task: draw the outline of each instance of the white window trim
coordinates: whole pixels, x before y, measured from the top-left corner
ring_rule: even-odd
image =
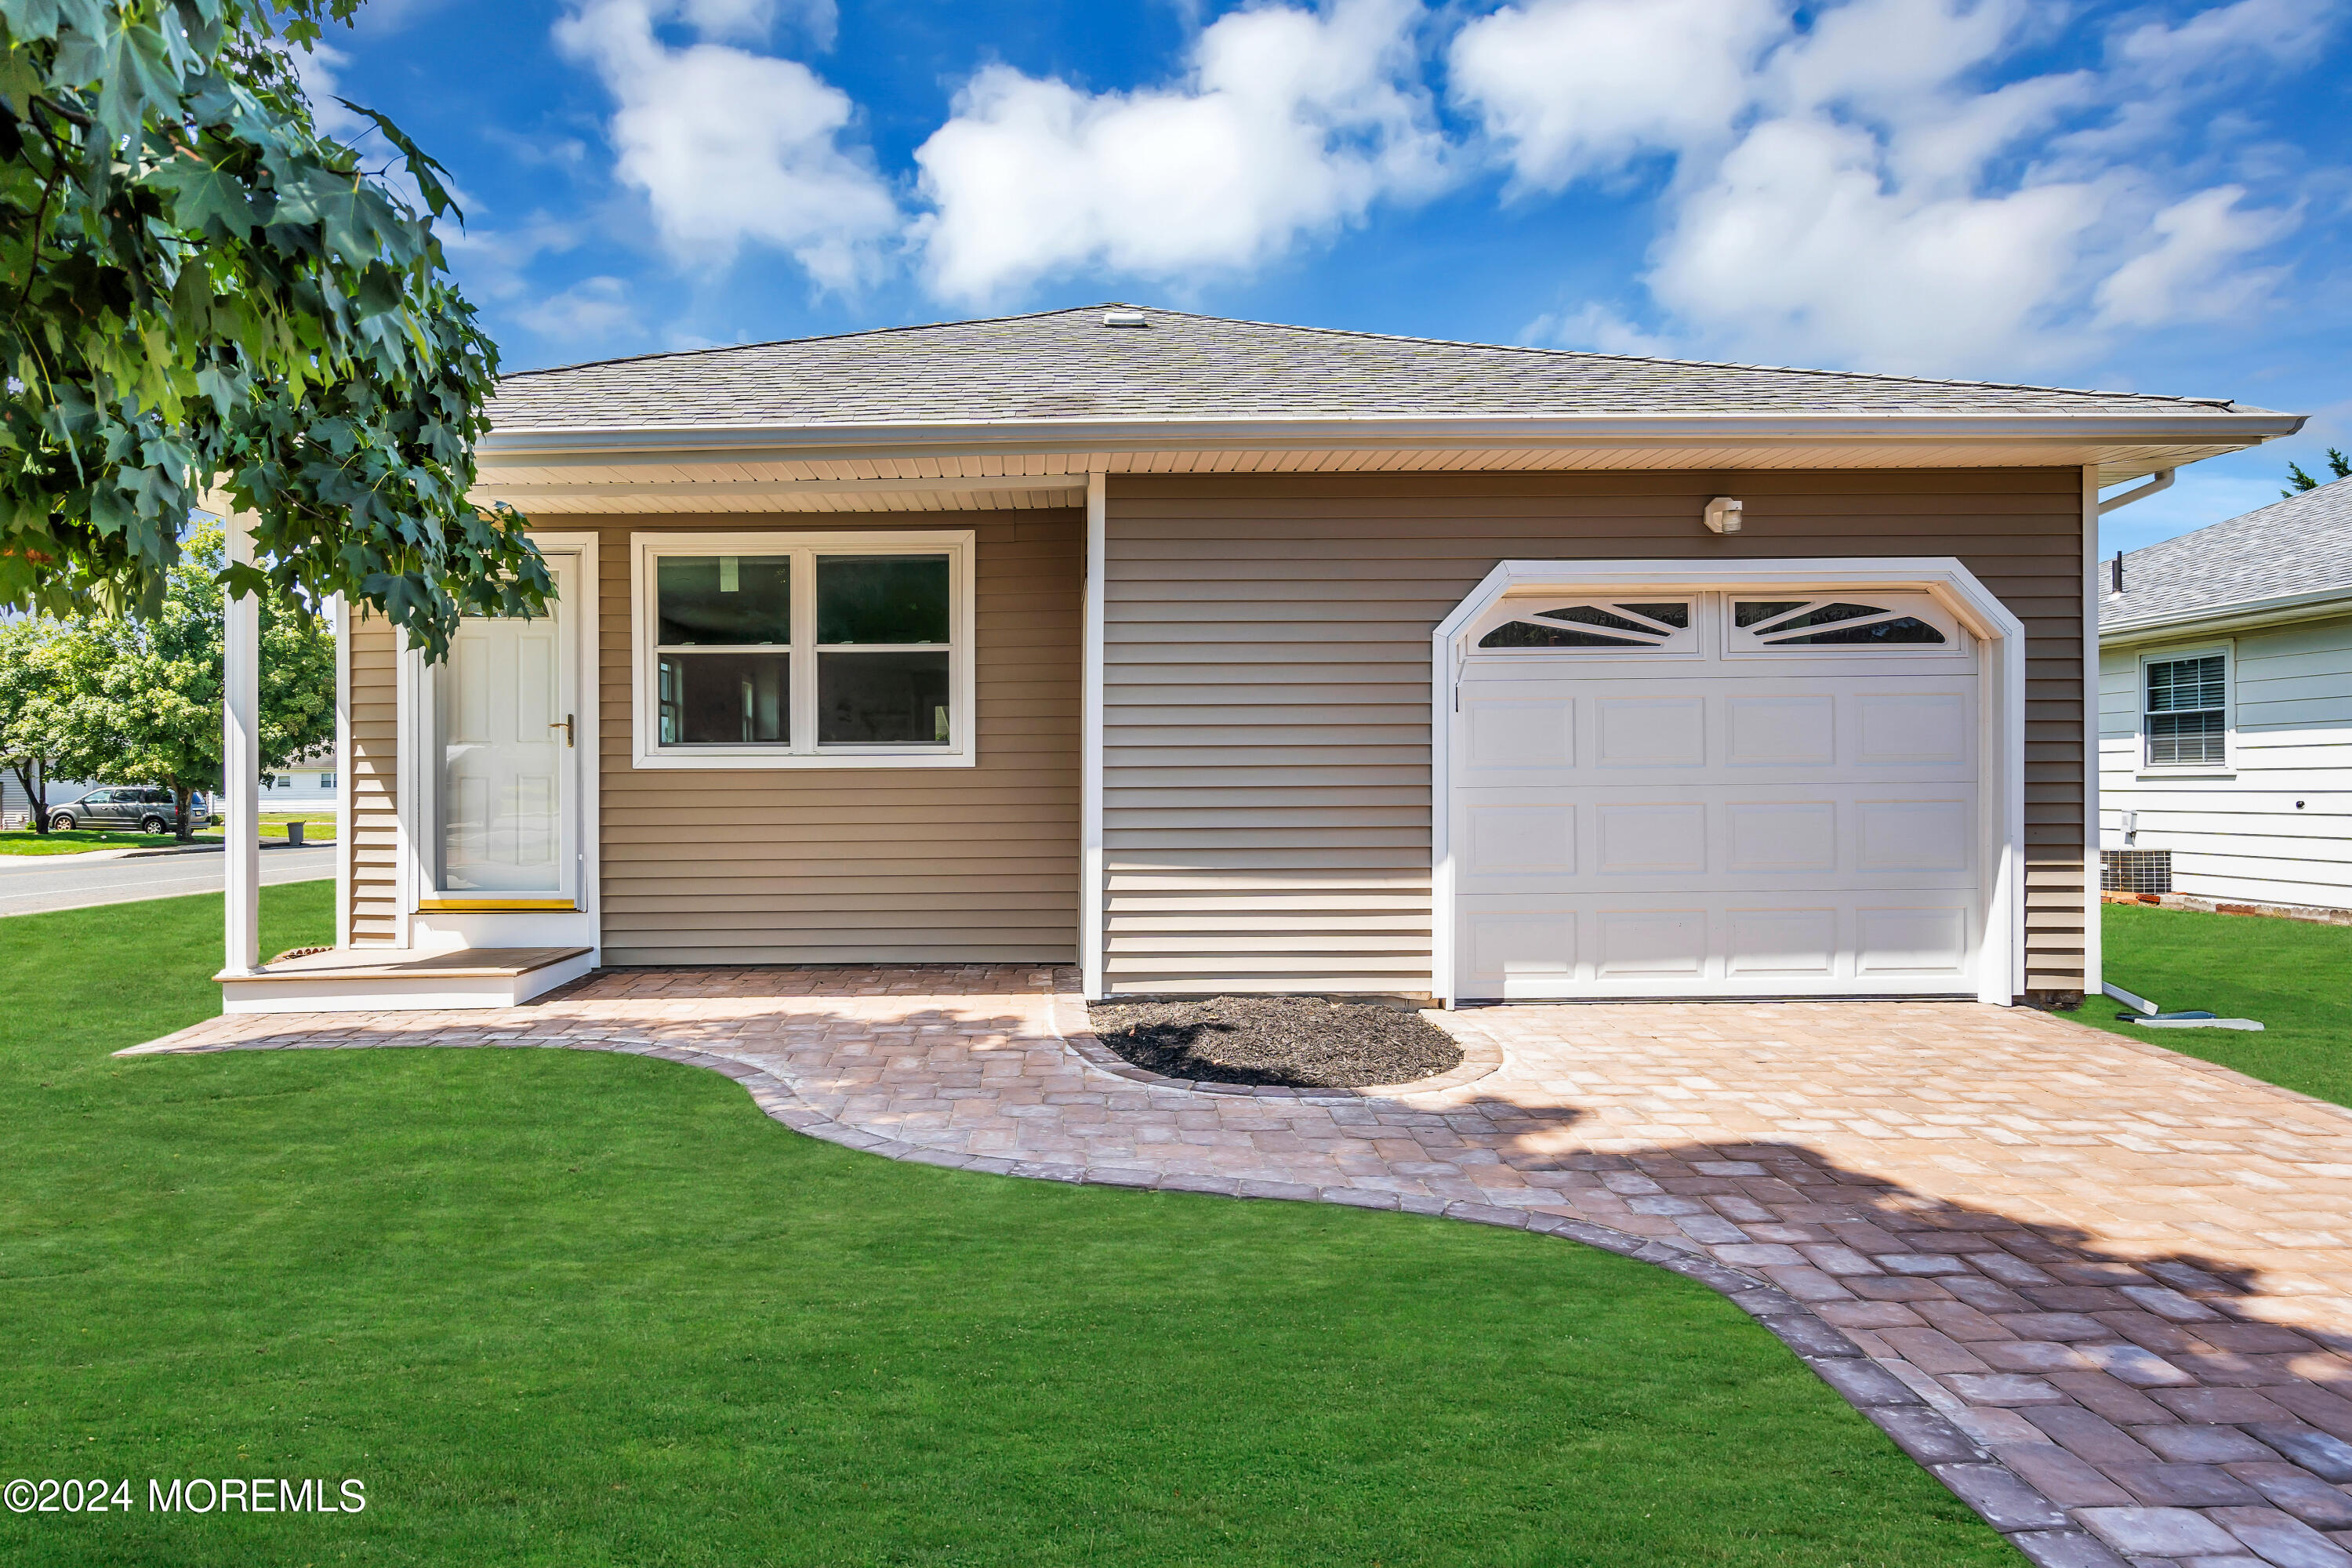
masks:
[[[1854,557],[1701,561],[1504,560],[1433,631],[1432,848],[1433,994],[1449,1009],[1458,997],[1450,774],[1451,735],[1464,634],[1495,602],[1515,588],[1533,586],[1629,598],[1638,594],[1716,591],[1790,597],[1801,592],[1924,591],[1979,641],[1981,798],[1983,931],[1976,976],[1979,1001],[2008,1006],[2025,991],[2024,821],[2025,631],[2020,619],[1956,557]]]
[[[976,530],[824,531],[764,530],[756,531],[635,533],[631,536],[632,764],[636,769],[845,769],[971,767],[977,762],[976,665]],[[803,751],[770,745],[664,747],[657,743],[656,559],[665,555],[758,555],[789,553],[947,553],[950,571],[950,738],[949,745],[857,745]],[[796,568],[793,574],[792,700],[795,731],[814,713],[814,574]]]
[[[2235,677],[2234,638],[2138,652],[2135,668],[2135,777],[2139,779],[2231,778],[2236,775]],[[2207,762],[2155,763],[2148,759],[2151,737],[2147,702],[2148,666],[2217,655],[2223,659],[2223,692],[2221,707],[2225,758],[2220,763]]]

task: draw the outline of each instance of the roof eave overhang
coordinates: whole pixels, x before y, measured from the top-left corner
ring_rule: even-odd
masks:
[[[1157,449],[1557,449],[1566,458],[1581,449],[1769,447],[2045,447],[2054,452],[2123,446],[2238,449],[2299,431],[2304,416],[2267,413],[2165,413],[2150,415],[1716,414],[1500,417],[1479,416],[1318,419],[1019,420],[912,424],[494,428],[477,447],[486,467],[547,467],[631,458],[673,465],[698,460],[849,460],[879,457],[1068,454],[1082,456]]]
[[[2194,636],[2208,636],[2325,617],[2337,614],[2352,614],[2352,583],[2297,594],[2261,597],[2103,624],[2098,634],[2102,645],[2120,647]]]

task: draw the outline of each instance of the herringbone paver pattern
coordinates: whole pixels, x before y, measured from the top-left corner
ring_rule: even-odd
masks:
[[[2037,1561],[2055,1564],[2352,1564],[2352,1115],[2189,1059],[2036,1014],[1950,1003],[1528,1006],[1438,1015],[1472,1058],[1452,1086],[1397,1098],[1182,1088],[1091,1061],[1070,1042],[1086,1026],[1066,971],[976,966],[606,973],[530,1006],[499,1012],[245,1016],[200,1025],[140,1052],[384,1045],[546,1045],[644,1052],[718,1067],[789,1126],[883,1153],[1006,1173],[1418,1210],[1566,1234],[1667,1263],[1727,1291]]]

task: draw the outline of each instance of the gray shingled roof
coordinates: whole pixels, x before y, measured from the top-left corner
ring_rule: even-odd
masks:
[[[2100,568],[2102,628],[2173,618],[2202,610],[2340,587],[2352,589],[2352,479],[2341,479],[2184,535],[2123,554],[2124,594],[2104,593],[2113,580],[2112,558]]]
[[[961,423],[1005,420],[1296,418],[1697,414],[2195,415],[2260,412],[2223,401],[1698,363],[1469,343],[1252,322],[1146,308],[1147,329],[1106,327],[1100,305],[1035,314],[646,356],[520,373],[502,377],[492,412],[497,431]]]

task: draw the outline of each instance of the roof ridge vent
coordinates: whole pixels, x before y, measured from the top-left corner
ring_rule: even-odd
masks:
[[[1103,326],[1110,328],[1148,328],[1150,323],[1144,312],[1139,310],[1115,309],[1105,311],[1101,319]]]

